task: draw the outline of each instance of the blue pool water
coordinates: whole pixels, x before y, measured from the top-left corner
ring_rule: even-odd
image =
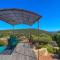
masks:
[[[6,46],[0,46],[0,53],[2,53],[6,48]]]

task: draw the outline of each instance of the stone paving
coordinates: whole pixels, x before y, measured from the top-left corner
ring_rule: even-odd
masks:
[[[37,60],[37,59],[34,52],[33,51],[30,47],[31,46],[27,43],[18,43],[18,44],[11,55],[0,55],[0,60]]]

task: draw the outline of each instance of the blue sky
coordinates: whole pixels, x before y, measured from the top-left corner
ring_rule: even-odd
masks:
[[[60,29],[60,0],[0,0],[0,8],[19,8],[31,11],[36,13],[42,16],[41,20],[39,21],[40,23],[40,28],[41,30],[52,31],[59,31]],[[2,30],[6,29],[4,30],[8,29],[12,29],[13,27],[10,25],[2,21],[0,21],[0,30]],[[24,25],[20,24],[22,25],[17,25],[16,24],[15,29],[18,29],[21,28],[19,29],[24,28],[29,28],[30,27],[31,28],[30,26]],[[32,28],[36,28],[37,28],[37,22],[34,24],[33,24]]]

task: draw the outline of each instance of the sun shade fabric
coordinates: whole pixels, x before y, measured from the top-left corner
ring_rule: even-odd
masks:
[[[0,20],[2,20],[12,25],[21,24],[26,24],[31,25],[37,21],[41,18],[41,16],[35,13],[28,11],[20,9],[0,9]]]

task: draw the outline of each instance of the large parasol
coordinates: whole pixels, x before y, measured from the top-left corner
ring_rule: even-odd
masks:
[[[0,9],[0,20],[2,20],[12,25],[20,24],[24,24],[31,25],[37,21],[41,18],[41,16],[33,12],[27,11],[22,9],[18,9],[12,8],[14,9]]]

